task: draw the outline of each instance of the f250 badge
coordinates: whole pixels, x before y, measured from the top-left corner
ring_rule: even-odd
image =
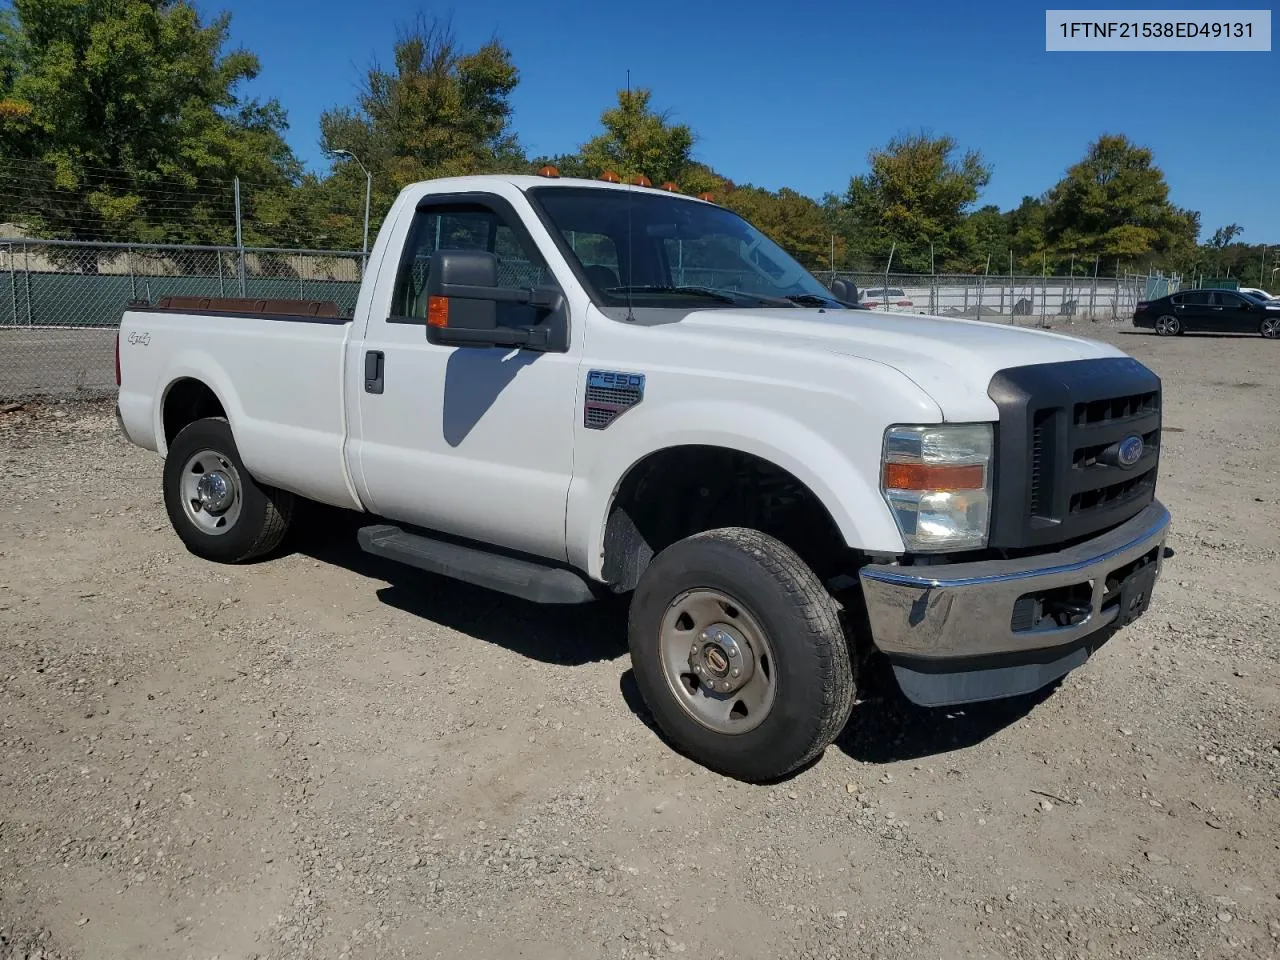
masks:
[[[129,334],[127,339],[130,344],[146,346],[150,344],[150,336],[149,332],[138,332],[136,331]]]
[[[622,371],[590,370],[587,375],[587,382],[584,403],[584,426],[588,429],[604,429],[626,410],[636,405],[643,399],[645,388],[645,375]]]

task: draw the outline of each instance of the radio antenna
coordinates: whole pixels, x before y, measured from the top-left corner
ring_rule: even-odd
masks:
[[[635,239],[632,227],[632,185],[627,183],[627,279],[626,283],[627,299],[627,322],[635,322],[633,307],[633,289],[634,285],[633,254]],[[624,125],[622,149],[624,171],[629,166],[630,160],[629,148],[630,134],[630,123]],[[626,69],[626,109],[631,110],[631,97],[630,68]]]

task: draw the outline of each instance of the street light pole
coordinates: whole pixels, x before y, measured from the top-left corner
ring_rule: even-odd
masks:
[[[337,156],[346,157],[356,162],[366,176],[366,188],[364,212],[362,260],[362,277],[367,267],[369,236],[369,227],[372,181],[372,176],[370,172],[356,155],[345,149],[337,149],[332,152]]]

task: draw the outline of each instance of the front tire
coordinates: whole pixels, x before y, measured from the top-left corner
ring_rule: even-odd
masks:
[[[748,782],[767,782],[785,776],[823,752],[847,722],[853,703],[854,676],[849,648],[834,600],[795,552],[771,536],[746,528],[724,528],[694,535],[663,550],[647,567],[633,596],[629,620],[629,643],[636,682],[661,731],[686,755],[714,771]]]
[[[174,531],[193,554],[220,563],[239,563],[261,556],[278,546],[287,531],[295,503],[292,494],[258,484],[247,471],[239,455],[230,426],[223,417],[200,419],[183,428],[169,446],[163,473],[163,491],[166,508]]]
[[[1260,333],[1264,338],[1271,339],[1280,339],[1280,318],[1272,317],[1268,317],[1263,319],[1260,326]]]
[[[1175,336],[1182,333],[1182,325],[1180,321],[1176,316],[1168,315],[1158,317],[1155,323],[1155,332],[1160,336]]]

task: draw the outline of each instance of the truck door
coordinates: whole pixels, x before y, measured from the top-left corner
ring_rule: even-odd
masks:
[[[426,279],[431,256],[438,249],[481,249],[497,254],[499,286],[555,286],[557,282],[509,200],[490,193],[427,197],[416,206],[397,265],[395,251],[387,251],[381,270],[397,270],[388,310],[380,316],[386,297],[375,297],[359,362],[366,364],[357,424],[352,424],[351,454],[360,494],[370,510],[386,518],[555,559],[564,559],[566,501],[572,473],[575,397],[583,338],[579,324],[571,323],[571,347],[564,353],[516,349],[431,345],[426,338]],[[511,303],[499,322],[514,325],[538,321],[531,308]]]

